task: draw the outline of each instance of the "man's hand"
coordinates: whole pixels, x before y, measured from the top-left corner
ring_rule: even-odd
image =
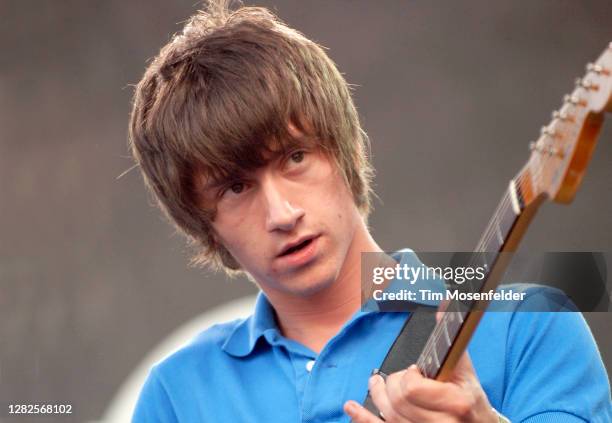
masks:
[[[380,375],[373,375],[369,381],[369,388],[373,401],[388,423],[402,423],[406,422],[423,423],[431,422],[442,423],[449,422],[498,423],[498,417],[491,407],[474,371],[469,357],[466,351],[462,356],[457,365],[450,380],[446,382],[435,381],[422,376],[418,368],[414,365],[405,370],[389,375],[385,381]],[[355,423],[378,423],[383,421],[354,401],[347,401],[344,405],[344,411],[352,418]]]

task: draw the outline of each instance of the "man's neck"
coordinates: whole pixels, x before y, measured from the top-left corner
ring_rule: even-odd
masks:
[[[279,327],[284,336],[297,341],[319,353],[324,346],[340,329],[361,306],[361,252],[378,252],[382,251],[370,235],[364,223],[356,233],[337,278],[329,286],[314,294],[304,297],[297,297],[285,298],[281,301],[273,295],[269,297],[275,309]]]

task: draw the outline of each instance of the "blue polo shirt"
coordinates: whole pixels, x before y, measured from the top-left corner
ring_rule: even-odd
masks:
[[[343,413],[343,404],[350,399],[362,402],[367,394],[367,381],[373,368],[379,367],[407,317],[406,313],[358,310],[318,354],[297,342],[283,337],[276,323],[274,310],[264,294],[259,293],[253,316],[214,326],[204,331],[188,345],[153,367],[140,395],[132,422],[349,422],[349,417]],[[515,422],[543,423],[556,422],[612,422],[612,407],[608,378],[592,335],[581,314],[577,312],[496,312],[485,314],[468,347],[475,370],[492,406]]]

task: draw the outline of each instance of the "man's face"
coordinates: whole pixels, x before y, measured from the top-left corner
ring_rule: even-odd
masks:
[[[305,296],[319,292],[333,283],[339,275],[361,219],[351,193],[343,179],[340,171],[334,163],[318,149],[300,148],[289,151],[286,155],[271,160],[263,167],[234,180],[227,181],[219,188],[204,188],[204,202],[216,202],[217,212],[212,225],[218,239],[246,271],[250,273],[264,291],[275,291],[282,295]]]

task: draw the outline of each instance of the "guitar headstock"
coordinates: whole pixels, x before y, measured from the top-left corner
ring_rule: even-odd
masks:
[[[566,203],[571,202],[576,193],[586,169],[594,148],[602,125],[605,112],[612,112],[612,42],[595,62],[587,65],[585,76],[576,80],[576,86],[572,93],[565,96],[561,108],[553,113],[551,122],[542,128],[540,136],[535,142],[530,143],[531,155],[527,163],[515,180],[524,195],[526,205],[540,197],[544,196],[557,202]]]

